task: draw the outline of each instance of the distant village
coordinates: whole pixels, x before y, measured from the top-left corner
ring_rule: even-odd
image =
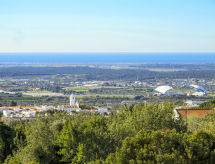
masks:
[[[18,106],[4,107],[0,107],[0,113],[2,113],[2,119],[9,119],[26,120],[33,119],[37,116],[35,114],[44,113],[50,110],[60,111],[64,111],[71,115],[82,112],[89,113],[97,113],[101,115],[109,115],[110,111],[108,108],[100,107],[96,107],[96,109],[81,109],[77,100],[76,99],[74,94],[71,94],[69,98],[70,102],[68,106],[61,105],[61,106],[54,107],[56,106],[41,105],[43,106],[28,106],[22,107]],[[174,109],[175,116],[176,118],[180,116],[184,117],[188,115],[194,114],[198,116],[204,116],[212,111],[210,110],[212,109],[196,109],[199,105],[203,103],[202,101],[196,101],[188,100],[184,102],[185,106],[179,106]],[[123,101],[122,104],[128,104],[126,105],[135,104],[138,102],[132,101]],[[159,89],[163,89],[168,90],[166,87],[168,86],[161,86],[163,87],[159,87]]]
[[[96,112],[102,115],[108,115],[109,113],[108,109],[107,108],[99,107],[93,110],[85,109],[81,109],[79,106],[79,104],[75,97],[76,96],[72,94],[69,98],[70,102],[71,103],[67,106],[63,106],[65,105],[54,107],[56,106],[41,105],[43,106],[30,106],[22,107],[18,106],[4,107],[0,107],[0,113],[2,113],[3,119],[9,118],[18,119],[24,120],[31,119],[35,118],[36,114],[39,113],[44,113],[48,111],[49,110],[64,111],[71,115],[77,113],[81,112],[94,113]]]
[[[124,82],[126,81],[99,81],[77,82],[71,82],[63,85],[67,86],[74,87],[87,87],[89,88],[114,86],[117,90],[117,87],[145,87],[149,89],[152,94],[156,97],[163,96],[182,96],[187,95],[185,96],[205,97],[207,96],[207,92],[205,88],[195,84],[199,83],[205,86],[211,87],[215,85],[213,81],[200,80],[194,79],[175,79],[171,81],[156,81],[158,80],[144,82],[142,81]],[[83,112],[90,113],[98,113],[102,115],[108,115],[112,107],[112,103],[106,103],[111,105],[103,106],[96,106],[92,109],[84,109],[84,107],[80,107],[79,103],[76,99],[75,95],[71,94],[69,97],[69,101],[68,105],[61,105],[57,106],[51,105],[41,105],[35,106],[37,105],[27,106],[4,106],[0,107],[0,113],[2,113],[2,119],[6,119],[10,118],[15,119],[20,119],[24,120],[29,119],[33,119],[39,113],[44,113],[50,110],[64,111],[71,115],[77,113]],[[62,96],[67,97],[65,94],[61,93],[47,92],[49,93],[37,92],[25,92],[21,94],[35,97],[40,96]],[[186,109],[195,108],[204,101],[200,101],[184,100],[184,106],[177,107],[177,109]],[[10,79],[14,84],[19,85],[29,86],[31,87],[34,83],[25,79],[19,80]],[[127,104],[127,105],[140,103],[134,99],[132,100],[125,100],[121,101],[121,104]],[[5,92],[3,93],[12,94],[16,94],[16,92]],[[173,112],[179,113],[179,110]],[[50,84],[55,82],[49,81]],[[43,82],[46,80],[42,80],[39,82]],[[142,101],[140,102],[144,103],[147,101]],[[67,87],[62,88],[67,90]]]

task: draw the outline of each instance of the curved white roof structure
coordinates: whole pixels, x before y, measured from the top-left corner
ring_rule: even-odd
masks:
[[[162,94],[166,94],[169,90],[174,89],[170,86],[160,86],[158,87],[154,90]]]
[[[206,93],[206,90],[201,86],[196,85],[192,84],[189,86],[197,90],[198,91]]]

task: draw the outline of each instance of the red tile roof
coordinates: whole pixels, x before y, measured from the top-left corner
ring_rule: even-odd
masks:
[[[194,116],[203,117],[208,114],[212,112],[212,110],[210,109],[176,109],[179,114],[183,117],[190,116]]]

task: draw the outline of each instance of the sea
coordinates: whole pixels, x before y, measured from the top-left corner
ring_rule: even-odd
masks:
[[[0,63],[39,63],[72,64],[80,64],[101,63],[122,63],[120,64],[127,63],[215,63],[215,53],[0,53]]]

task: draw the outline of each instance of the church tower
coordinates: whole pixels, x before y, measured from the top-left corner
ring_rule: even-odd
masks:
[[[75,107],[76,105],[76,99],[74,95],[72,95],[74,94],[70,95],[70,105],[71,107]]]

